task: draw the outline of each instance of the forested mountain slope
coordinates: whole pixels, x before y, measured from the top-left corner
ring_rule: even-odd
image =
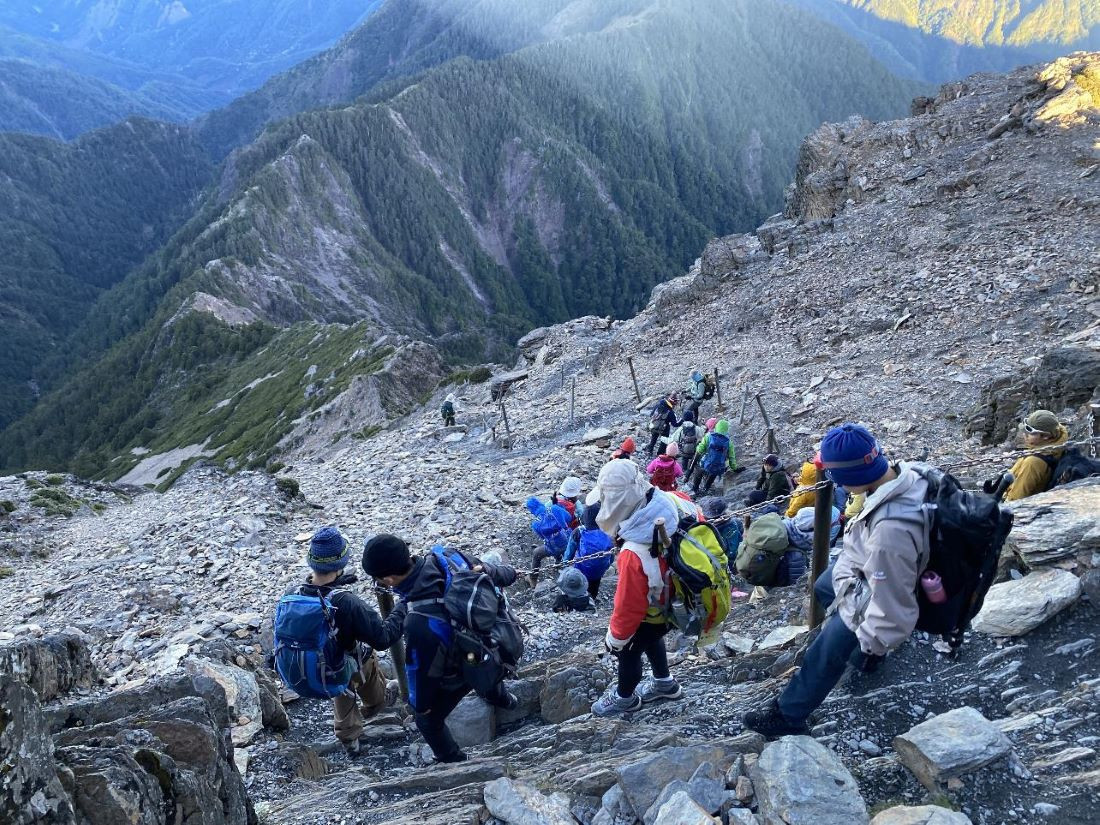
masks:
[[[535,325],[593,312],[623,316],[643,304],[651,287],[690,264],[710,235],[753,225],[779,205],[801,136],[823,121],[858,112],[878,118],[902,112],[917,87],[897,80],[843,34],[784,4],[619,0],[600,8],[601,24],[490,60],[459,59],[402,82],[388,83],[351,107],[302,113],[270,128],[256,143],[231,156],[202,208],[169,244],[101,301],[70,339],[70,354],[89,361],[106,351],[106,358],[72,376],[21,424],[5,433],[0,451],[12,466],[66,466],[77,460],[85,473],[103,469],[103,459],[171,433],[174,401],[269,337],[248,332],[256,323],[272,329],[300,322],[350,322],[364,317],[437,343],[452,361],[501,357],[519,334]],[[182,312],[205,341],[167,355]]]
[[[808,8],[865,43],[880,61],[899,74],[934,82],[948,82],[978,71],[1005,71],[1020,65],[1046,60],[1076,49],[1088,49],[1100,47],[1100,0],[791,0],[798,5]]]

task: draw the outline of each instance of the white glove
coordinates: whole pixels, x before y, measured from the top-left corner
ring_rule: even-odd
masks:
[[[605,637],[605,646],[609,652],[616,654],[622,651],[629,643],[630,639],[620,640],[613,636],[610,630],[608,630]]]

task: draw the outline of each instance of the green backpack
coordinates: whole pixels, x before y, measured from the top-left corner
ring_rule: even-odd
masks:
[[[789,545],[787,532],[781,516],[775,513],[769,513],[754,520],[749,526],[737,555],[735,563],[737,572],[751,584],[766,586],[774,582],[778,566]]]

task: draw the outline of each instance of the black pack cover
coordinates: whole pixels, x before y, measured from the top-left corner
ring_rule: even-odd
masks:
[[[1067,448],[1060,459],[1056,460],[1051,456],[1040,456],[1051,467],[1052,473],[1047,486],[1048,490],[1056,486],[1062,485],[1100,474],[1100,460],[1093,459],[1085,455],[1074,448]]]

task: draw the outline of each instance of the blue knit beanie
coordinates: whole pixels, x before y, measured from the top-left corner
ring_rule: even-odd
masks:
[[[327,573],[342,570],[347,564],[349,560],[348,544],[337,528],[332,526],[325,526],[316,531],[311,538],[307,562],[311,569],[320,573]]]
[[[869,485],[883,477],[889,469],[889,463],[872,434],[865,427],[851,423],[847,423],[829,430],[823,439],[820,452],[823,464],[835,483],[848,487]]]
[[[693,422],[695,421],[695,412],[691,409],[684,411],[683,416],[683,420]]]

